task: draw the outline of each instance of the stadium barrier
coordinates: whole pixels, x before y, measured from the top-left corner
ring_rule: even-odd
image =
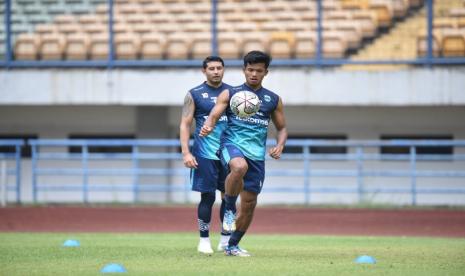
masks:
[[[2,180],[0,185],[2,185],[1,189],[4,194],[2,194],[2,201],[5,200],[5,204],[7,202],[8,192],[13,191],[15,192],[15,197],[16,203],[20,203],[21,197],[21,153],[22,149],[21,148],[24,144],[23,140],[17,139],[0,139],[0,147],[5,148],[11,148],[13,149],[4,152],[0,152],[0,160],[2,164],[2,172],[0,176]],[[13,185],[9,185],[8,180],[10,176],[14,176],[15,180]],[[13,162],[14,166],[8,166],[11,161]]]
[[[0,67],[9,68],[55,68],[59,67],[70,68],[137,68],[160,67],[198,67],[202,60],[190,59],[171,60],[167,59],[127,60],[116,60],[115,53],[114,8],[115,4],[113,0],[108,0],[108,31],[109,35],[108,42],[108,58],[104,60],[38,60],[28,61],[14,60],[13,56],[12,37],[11,25],[12,25],[12,0],[4,0],[5,8],[4,25],[5,33],[5,56],[3,60],[0,60]],[[348,64],[361,65],[418,65],[422,66],[445,65],[461,65],[465,64],[465,57],[436,57],[434,53],[434,44],[433,27],[434,15],[433,11],[434,7],[434,0],[425,0],[427,11],[426,22],[427,20],[426,41],[426,56],[413,59],[401,59],[396,60],[392,59],[380,60],[353,60],[349,58],[329,58],[323,56],[323,34],[324,30],[323,25],[323,0],[316,0],[317,8],[317,19],[315,57],[311,58],[281,59],[275,59],[273,66],[314,66],[318,67],[337,66]],[[218,0],[211,0],[211,47],[213,56],[218,54],[218,22],[217,18],[218,8]],[[226,66],[241,66],[243,61],[235,59],[226,60]]]
[[[316,194],[356,194],[359,202],[363,203],[366,194],[410,194],[409,204],[417,206],[417,196],[422,195],[464,195],[465,157],[461,148],[465,147],[465,140],[388,140],[384,141],[326,140],[307,140],[289,139],[286,145],[287,149],[294,148],[298,153],[284,153],[275,167],[270,159],[267,163],[266,184],[263,190],[263,194],[292,193],[304,194],[303,205],[314,202],[312,197]],[[184,194],[184,202],[187,203],[190,191],[189,170],[182,166],[182,156],[179,150],[179,140],[59,140],[35,139],[29,141],[32,151],[32,185],[34,202],[47,202],[46,198],[39,198],[39,194],[46,191],[63,192],[80,192],[81,202],[88,203],[90,192],[109,192],[122,191],[129,192],[132,196],[131,202],[139,202],[139,193],[168,193],[179,192]],[[409,184],[395,187],[388,185],[377,186],[366,185],[367,178],[397,178],[409,180]],[[354,179],[355,185],[331,187],[316,183],[315,178],[347,178]],[[459,180],[459,184],[448,187],[438,180],[434,186],[418,187],[417,183],[419,178],[426,179],[439,179],[450,178]],[[419,147],[423,149],[431,147],[447,147],[453,149],[451,154],[440,154],[416,153]],[[92,152],[94,147],[126,147],[131,149],[124,153],[103,153]],[[347,149],[346,153],[312,153],[314,147],[343,147]],[[408,153],[397,154],[393,153],[380,153],[381,148],[400,147],[408,149]],[[43,182],[42,178],[55,180],[72,175],[73,181],[80,178],[80,183],[65,184],[63,179],[53,183]],[[122,182],[105,183],[92,181],[91,178],[103,178],[119,178]],[[276,178],[290,179],[284,183],[269,185]],[[453,167],[452,169],[436,168],[436,162]],[[389,161],[400,162],[400,166],[389,168]],[[151,183],[142,183],[140,178],[149,176]],[[327,161],[330,165],[322,168],[316,164]],[[115,165],[118,160],[127,162],[122,165]],[[293,162],[289,167],[282,166],[287,162]],[[345,162],[347,166],[340,168],[341,162]],[[372,162],[382,162],[374,167]],[[267,145],[271,146],[274,142],[270,140]],[[152,162],[145,165],[141,164],[148,161]],[[76,149],[70,152],[70,146]],[[291,186],[286,184],[291,183],[296,184]]]

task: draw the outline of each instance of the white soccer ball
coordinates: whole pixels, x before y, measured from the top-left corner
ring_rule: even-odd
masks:
[[[234,94],[230,101],[230,107],[233,113],[241,118],[247,118],[252,116],[259,111],[261,102],[256,94],[252,92],[248,91],[241,91]]]

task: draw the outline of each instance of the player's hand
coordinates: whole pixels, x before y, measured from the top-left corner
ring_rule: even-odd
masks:
[[[185,153],[187,154],[183,154],[183,160],[184,166],[188,168],[192,168],[196,169],[198,165],[198,164],[194,156],[190,153]]]
[[[204,137],[208,135],[212,132],[213,128],[209,126],[204,124],[200,130],[199,135],[199,136]]]
[[[276,145],[276,146],[270,149],[269,152],[270,157],[274,158],[275,159],[279,159],[284,148],[282,145]]]

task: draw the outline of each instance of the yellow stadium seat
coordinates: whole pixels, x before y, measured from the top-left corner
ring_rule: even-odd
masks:
[[[457,29],[446,29],[442,31],[442,52],[444,57],[465,57],[465,31]]]
[[[293,57],[295,49],[295,37],[293,33],[287,32],[273,32],[270,36],[268,48],[268,52],[270,53],[273,58],[280,58],[289,59]]]

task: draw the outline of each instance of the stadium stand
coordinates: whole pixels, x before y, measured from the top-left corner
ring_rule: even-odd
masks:
[[[351,57],[355,60],[415,58],[426,54],[426,26],[424,0],[324,0],[323,4],[322,33],[322,56],[330,58]],[[211,4],[209,0],[115,0],[114,12],[115,54],[117,59],[185,59],[200,58],[211,52]],[[108,7],[105,0],[13,0],[12,10],[14,58],[18,60],[103,59],[108,57],[104,39],[108,37]],[[317,6],[315,0],[284,0],[252,1],[222,0],[218,3],[218,53],[227,58],[239,58],[250,49],[261,49],[269,52],[277,58],[311,58],[316,56]],[[434,56],[465,56],[465,6],[463,0],[435,1]],[[5,31],[3,25],[0,31],[0,40],[4,44]],[[5,47],[1,47],[0,55],[4,55]]]

